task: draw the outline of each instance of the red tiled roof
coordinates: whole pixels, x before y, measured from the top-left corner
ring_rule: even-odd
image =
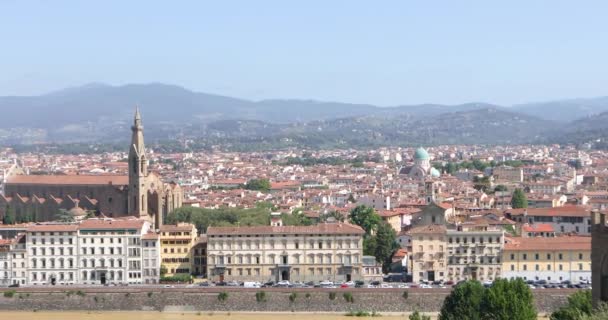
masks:
[[[116,185],[128,185],[128,176],[124,175],[16,175],[8,178],[7,184],[31,184],[54,185],[105,185],[109,184]]]
[[[550,251],[567,250],[591,251],[591,237],[577,236],[567,236],[565,237],[548,237],[520,238],[522,237],[515,238],[507,237],[504,249],[506,251],[528,251],[535,250],[542,251],[546,250]]]
[[[516,209],[507,210],[506,213],[509,213],[513,216],[517,216],[524,215],[524,212],[527,212],[527,215],[532,216],[570,216],[585,217],[589,217],[591,208],[587,206],[562,206],[564,207],[542,208],[538,208]]]
[[[446,228],[444,225],[432,224],[430,225],[426,225],[412,228],[409,232],[409,234],[441,234],[446,233]]]
[[[527,225],[523,226],[524,233],[525,232],[553,232],[555,231],[551,224],[535,224],[531,225]]]
[[[77,231],[78,229],[78,225],[76,224],[37,224],[31,226],[27,228],[26,232],[70,232]]]
[[[88,219],[81,222],[79,228],[81,230],[91,230],[106,229],[104,230],[113,229],[141,229],[146,221],[138,219]]]
[[[219,235],[236,235],[240,234],[245,235],[280,234],[365,234],[364,230],[358,226],[346,223],[325,223],[309,226],[262,226],[240,227],[209,227],[206,234],[210,236]]]

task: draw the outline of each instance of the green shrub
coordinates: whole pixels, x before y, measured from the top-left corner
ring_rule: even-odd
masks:
[[[256,301],[259,302],[266,302],[267,300],[267,296],[265,291],[257,291],[255,297],[256,295]]]
[[[359,311],[351,311],[346,314],[345,315],[345,316],[356,317],[378,317],[382,316],[378,313],[374,311],[370,312],[362,310],[357,310]]]
[[[14,290],[7,290],[9,291],[4,291],[3,296],[7,298],[11,298],[15,295],[16,291]]]
[[[223,302],[227,300],[228,298],[228,293],[224,291],[225,292],[220,292],[217,297],[219,301]]]
[[[343,294],[343,297],[346,302],[352,303],[354,302],[354,298],[352,294],[349,292],[347,292]]]
[[[402,294],[402,298],[407,300],[409,296],[409,295],[408,291],[404,291]]]
[[[329,299],[333,301],[334,300],[336,299],[336,293],[334,292],[330,292],[329,295]]]
[[[130,293],[126,292],[128,293],[125,293],[125,297],[130,297]]]
[[[428,316],[420,314],[417,310],[413,312],[415,313],[410,314],[409,319],[410,320],[431,320],[430,316]]]
[[[153,292],[148,292],[147,294],[148,298],[151,298],[153,296]]]
[[[307,292],[305,295],[305,298],[310,299],[311,298],[311,294]]]
[[[296,292],[292,292],[289,296],[290,303],[291,301],[292,303],[296,301],[297,297],[297,293]]]
[[[74,293],[77,295],[83,297],[86,295],[83,291],[79,290]]]
[[[170,282],[174,283],[176,282],[187,283],[191,282],[192,278],[192,276],[188,274],[176,274],[178,275],[162,277],[160,278],[160,282]]]

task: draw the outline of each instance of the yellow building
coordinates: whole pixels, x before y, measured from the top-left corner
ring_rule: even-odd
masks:
[[[417,283],[425,281],[432,281],[447,280],[446,270],[447,264],[447,231],[445,225],[431,224],[413,228],[409,232],[411,239],[411,263],[410,268],[413,279],[413,282]]]
[[[522,278],[526,280],[545,280],[553,282],[558,282],[568,280],[574,283],[591,281],[591,237],[579,236],[564,236],[562,237],[507,238],[504,246],[502,272],[504,278]]]
[[[193,260],[193,255],[192,248],[195,246],[197,237],[197,229],[193,224],[185,223],[179,223],[176,225],[163,225],[160,229],[161,253],[161,270],[166,269],[166,276],[173,276],[177,274],[191,274],[194,270],[192,266]]]

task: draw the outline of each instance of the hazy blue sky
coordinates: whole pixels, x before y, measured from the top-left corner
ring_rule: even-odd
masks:
[[[228,1],[95,1],[50,1],[0,0],[0,95],[23,95],[36,94],[95,81],[116,84],[139,82],[160,82],[180,85],[193,90],[254,99],[275,98],[305,98],[390,105],[428,102],[451,103],[482,101],[506,104],[552,99],[608,95],[608,1],[540,1],[533,0],[481,1],[329,1],[268,1],[258,0]]]

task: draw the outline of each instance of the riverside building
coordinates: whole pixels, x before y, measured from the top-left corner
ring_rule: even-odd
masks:
[[[309,226],[266,226],[244,227],[209,227],[207,231],[208,274],[211,279],[217,281],[288,281],[331,281],[336,282],[358,280],[362,278],[362,239],[364,232],[359,226],[343,223],[326,223]]]

